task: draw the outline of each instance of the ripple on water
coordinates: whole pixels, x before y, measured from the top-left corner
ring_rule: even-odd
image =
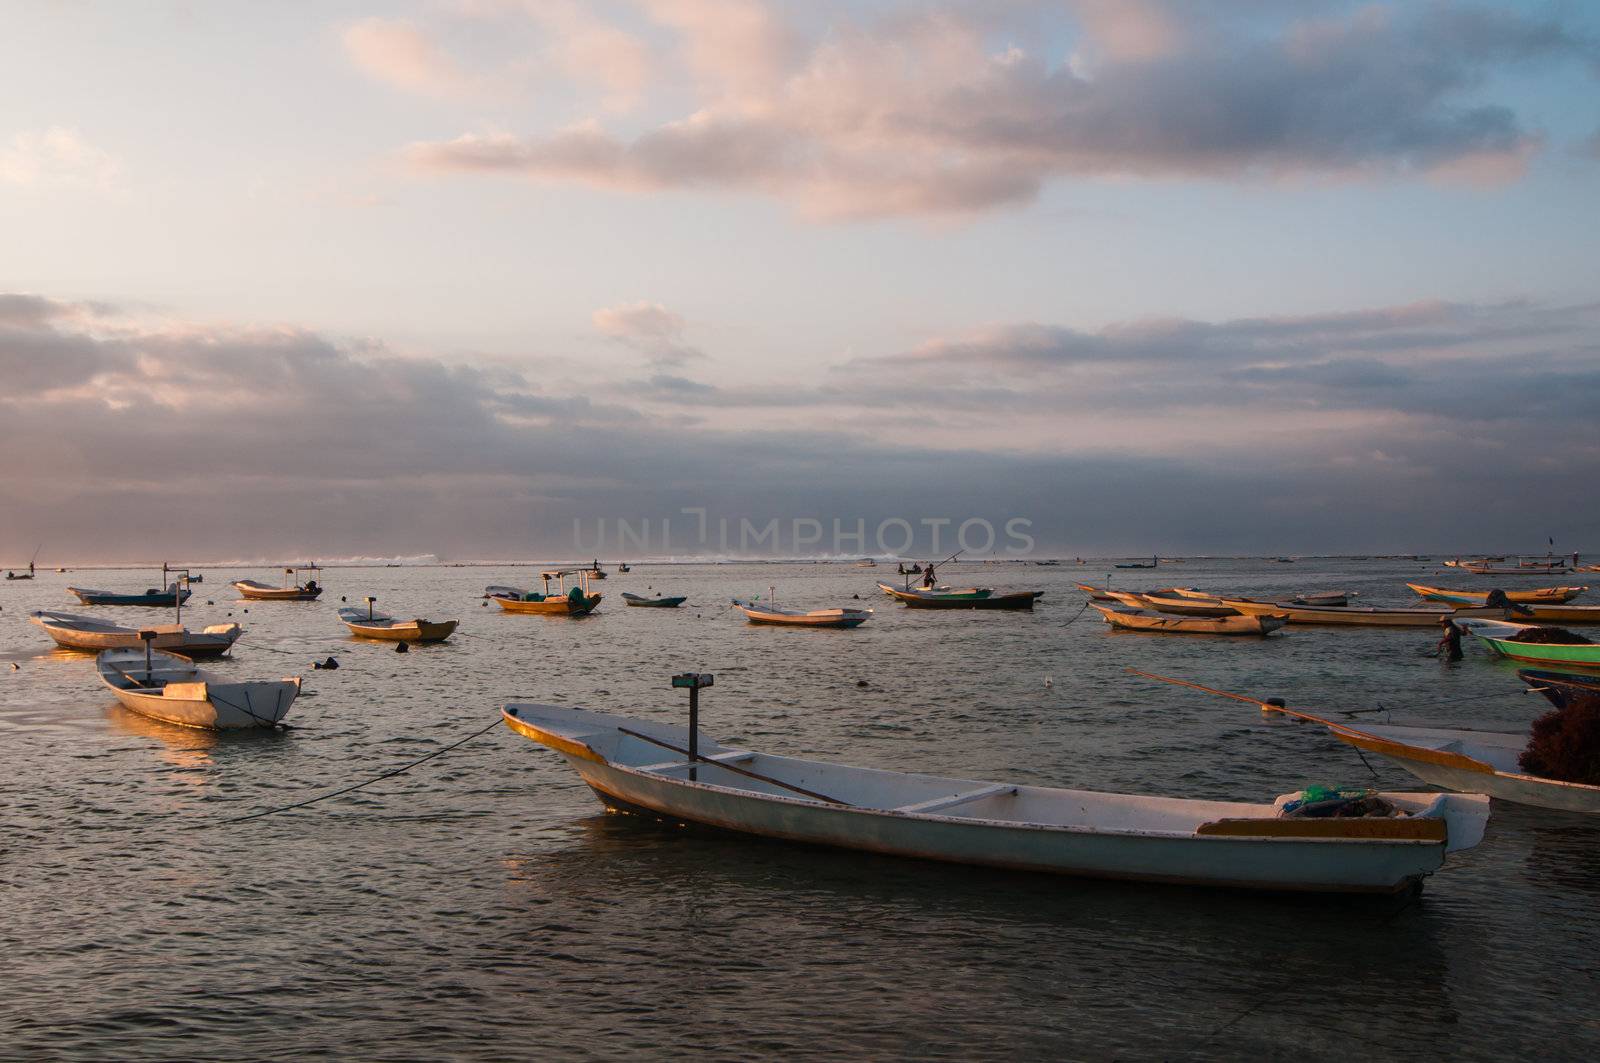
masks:
[[[1417,657],[1432,633],[1298,629],[1268,641],[1115,636],[1080,612],[1068,570],[954,565],[964,582],[1043,584],[1049,594],[1036,614],[919,615],[886,604],[860,633],[793,632],[752,627],[718,605],[671,613],[607,607],[583,625],[495,614],[474,597],[485,583],[526,580],[527,570],[333,570],[327,584],[341,594],[374,594],[400,611],[463,616],[462,638],[408,655],[344,637],[327,604],[252,605],[230,676],[306,675],[291,734],[211,736],[155,724],[115,708],[84,657],[47,655],[21,612],[60,600],[64,578],[48,573],[0,612],[0,658],[23,666],[0,674],[0,765],[7,777],[0,869],[6,888],[7,994],[0,1010],[7,1055],[126,1059],[189,1056],[510,1058],[535,1056],[1047,1058],[1384,1058],[1592,1056],[1600,1036],[1586,1016],[1600,984],[1592,958],[1600,941],[1600,823],[1498,806],[1487,841],[1432,878],[1422,902],[1267,897],[1022,876],[769,844],[607,814],[557,756],[499,729],[411,772],[308,808],[234,825],[228,818],[312,797],[400,766],[483,726],[507,699],[581,704],[651,719],[681,720],[684,705],[665,677],[688,668],[719,674],[702,707],[709,732],[779,752],[964,776],[1215,798],[1269,797],[1307,783],[1373,780],[1365,764],[1318,729],[1265,720],[1255,709],[1124,675],[1126,665],[1322,708],[1387,706],[1395,715],[1484,727],[1524,725],[1539,706],[1519,695],[1512,671],[1475,653],[1456,667]],[[775,583],[793,603],[847,599],[871,577],[834,566],[640,568],[606,589],[679,588],[710,604]],[[1343,586],[1396,605],[1421,568],[1306,562],[1292,566],[1185,564],[1184,582],[1266,595],[1295,587]],[[1381,786],[1413,789],[1410,777],[1375,760]],[[238,607],[222,600],[185,615],[206,624]],[[332,652],[339,671],[309,669]]]

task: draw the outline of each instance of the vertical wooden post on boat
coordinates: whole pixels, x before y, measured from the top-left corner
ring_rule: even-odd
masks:
[[[373,618],[373,604],[377,599],[373,596],[366,596],[364,600],[366,601],[368,608],[368,621],[370,622]]]
[[[700,689],[714,685],[714,675],[707,673],[682,673],[672,677],[671,683],[674,688],[687,688],[689,692],[689,736],[688,743],[689,777],[690,781],[697,781],[698,745],[698,698]]]
[[[144,643],[146,654],[146,684],[154,684],[152,644],[158,633],[154,630],[144,629],[139,632],[138,636]]]

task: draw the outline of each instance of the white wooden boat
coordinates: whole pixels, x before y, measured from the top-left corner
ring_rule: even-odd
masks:
[[[1305,606],[1286,601],[1263,601],[1241,598],[1222,598],[1222,603],[1246,615],[1272,614],[1285,616],[1290,624],[1312,624],[1401,627],[1414,626],[1438,626],[1444,619],[1468,615],[1501,615],[1501,611],[1476,611],[1453,609],[1443,606],[1425,609],[1358,607],[1321,607]]]
[[[733,598],[732,604],[741,610],[750,622],[791,626],[853,628],[864,623],[874,615],[871,609],[840,608],[799,611],[784,609],[772,604],[758,604]]]
[[[560,752],[607,806],[776,839],[957,863],[1115,879],[1274,890],[1393,892],[1415,886],[1444,863],[1445,854],[1477,845],[1488,819],[1489,799],[1474,794],[1392,793],[1380,795],[1404,814],[1392,818],[1306,819],[1279,815],[1293,794],[1263,803],[1204,801],[1074,790],[853,767],[736,749],[699,736],[699,759],[690,763],[687,728],[550,705],[512,704],[502,714],[510,729]]]
[[[1509,602],[1522,604],[1559,605],[1569,602],[1590,588],[1586,586],[1557,586],[1523,590],[1501,591]],[[1407,583],[1406,586],[1423,599],[1445,602],[1454,605],[1484,605],[1493,591],[1478,591],[1436,587],[1417,583]]]
[[[337,613],[354,636],[389,641],[418,642],[434,642],[448,639],[460,621],[435,622],[419,618],[401,620],[367,608],[343,607]]]
[[[40,627],[62,648],[99,653],[106,649],[142,648],[141,631],[155,631],[152,647],[192,658],[215,657],[226,653],[243,632],[237,623],[206,626],[201,632],[194,632],[180,624],[151,625],[143,628],[124,627],[97,618],[49,610],[36,610],[29,614],[30,621]]]
[[[181,726],[222,730],[272,726],[282,721],[300,692],[301,679],[295,676],[275,681],[236,682],[198,669],[191,660],[170,653],[140,649],[112,649],[98,654],[97,669],[101,679],[125,708],[142,715]]]
[[[232,585],[244,599],[255,600],[311,601],[318,598],[324,589],[315,578],[321,570],[319,566],[311,565],[303,568],[289,567],[284,569],[285,582],[283,586],[276,587],[251,579],[236,580]],[[306,573],[305,579],[299,578],[302,572]]]
[[[1125,629],[1150,632],[1187,634],[1238,635],[1267,635],[1283,626],[1286,621],[1280,617],[1271,615],[1235,615],[1216,617],[1175,615],[1150,610],[1104,605],[1091,601],[1092,607],[1099,611],[1109,625]]]

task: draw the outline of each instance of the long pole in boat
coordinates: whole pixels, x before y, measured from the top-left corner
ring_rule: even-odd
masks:
[[[365,598],[368,608],[368,621],[370,622],[373,618],[373,604],[376,599],[372,596],[366,596]]]
[[[689,714],[688,745],[689,777],[690,781],[697,781],[697,765],[699,761],[698,746],[698,698],[700,689],[714,685],[714,675],[707,673],[681,673],[672,677],[671,683],[674,688],[687,688],[689,692]]]

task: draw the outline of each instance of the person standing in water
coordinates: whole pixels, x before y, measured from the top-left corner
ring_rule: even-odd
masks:
[[[1445,660],[1452,662],[1460,661],[1464,658],[1461,642],[1461,628],[1457,627],[1450,618],[1446,617],[1441,622],[1446,631],[1436,646],[1436,655],[1442,654]]]

